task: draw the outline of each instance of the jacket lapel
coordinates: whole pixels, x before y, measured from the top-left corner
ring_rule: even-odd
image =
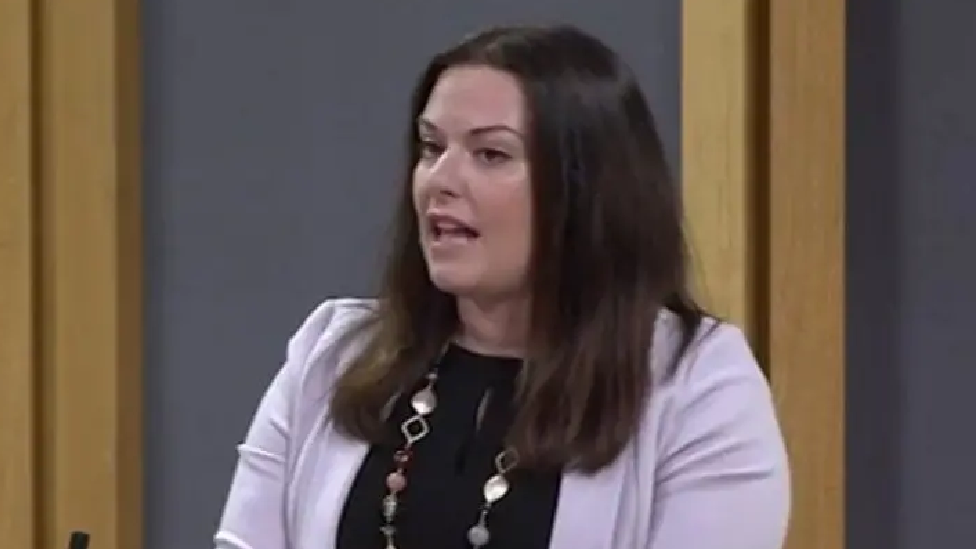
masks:
[[[571,472],[564,475],[558,500],[550,545],[550,549],[610,549],[615,547],[615,534],[622,502],[626,465],[630,461],[623,455],[611,465],[594,474]]]
[[[369,445],[361,441],[353,440],[338,433],[329,425],[322,444],[329,450],[321,454],[328,457],[321,466],[327,473],[324,478],[329,479],[323,485],[317,500],[320,506],[315,514],[320,529],[303,541],[307,541],[310,547],[314,547],[313,540],[323,549],[335,549],[338,526],[346,498],[356,475],[369,450]],[[306,545],[299,545],[298,549],[305,549]]]

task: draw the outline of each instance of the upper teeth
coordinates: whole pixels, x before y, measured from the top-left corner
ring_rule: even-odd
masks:
[[[443,231],[455,231],[466,230],[466,227],[458,223],[451,221],[444,220],[446,221],[439,221],[435,224],[437,229]]]

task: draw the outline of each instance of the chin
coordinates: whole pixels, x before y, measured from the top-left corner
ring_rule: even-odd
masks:
[[[471,269],[462,264],[454,263],[428,262],[428,272],[431,282],[435,287],[444,292],[457,295],[462,295],[470,293],[477,288],[478,284],[477,276],[473,273]]]
[[[455,295],[463,295],[471,293],[476,287],[476,284],[468,278],[451,273],[438,273],[435,271],[430,273],[430,280],[435,287],[444,292]]]

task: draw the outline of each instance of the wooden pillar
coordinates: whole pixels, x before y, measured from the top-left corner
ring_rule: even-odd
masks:
[[[0,185],[0,444],[0,538],[6,548],[62,548],[71,529],[91,532],[94,547],[125,549],[142,546],[141,244],[139,146],[138,12],[135,0],[0,0]]]
[[[36,365],[35,256],[36,218],[34,208],[33,118],[32,11],[31,0],[0,0],[0,450],[0,538],[4,547],[33,549],[37,541],[36,500],[37,449],[35,438],[37,424]]]
[[[845,0],[793,0],[784,3],[755,0],[687,0],[683,7],[682,150],[683,186],[697,268],[699,290],[705,303],[720,315],[744,327],[771,382],[790,453],[793,482],[793,508],[787,549],[839,549],[844,547],[844,182]]]
[[[756,261],[762,252],[761,235],[757,235],[758,221],[763,213],[757,198],[764,190],[763,181],[758,176],[757,152],[762,144],[758,133],[761,108],[757,103],[757,89],[760,82],[756,35],[759,31],[756,4],[753,0],[690,0],[683,3],[682,24],[682,186],[696,276],[697,292],[708,307],[741,326],[754,341],[762,338],[762,312],[759,307],[761,263]]]
[[[844,548],[844,441],[845,289],[844,284],[845,108],[845,0],[793,0],[769,4],[769,214],[770,218],[768,294],[769,356],[774,391],[790,449],[794,480],[794,511],[788,549]]]

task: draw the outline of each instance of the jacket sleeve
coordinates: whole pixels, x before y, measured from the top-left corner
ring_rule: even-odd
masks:
[[[675,397],[676,411],[664,432],[657,466],[655,494],[649,549],[781,549],[784,543],[790,507],[789,471],[784,441],[776,418],[770,390],[741,332],[734,327],[722,325],[704,337],[685,368],[679,368]]]
[[[238,447],[238,461],[214,542],[216,549],[285,549],[289,547],[286,523],[286,492],[289,448],[293,426],[294,411],[303,374],[312,349],[334,316],[335,303],[327,301],[313,312],[289,341],[284,363],[262,397],[244,440]]]

